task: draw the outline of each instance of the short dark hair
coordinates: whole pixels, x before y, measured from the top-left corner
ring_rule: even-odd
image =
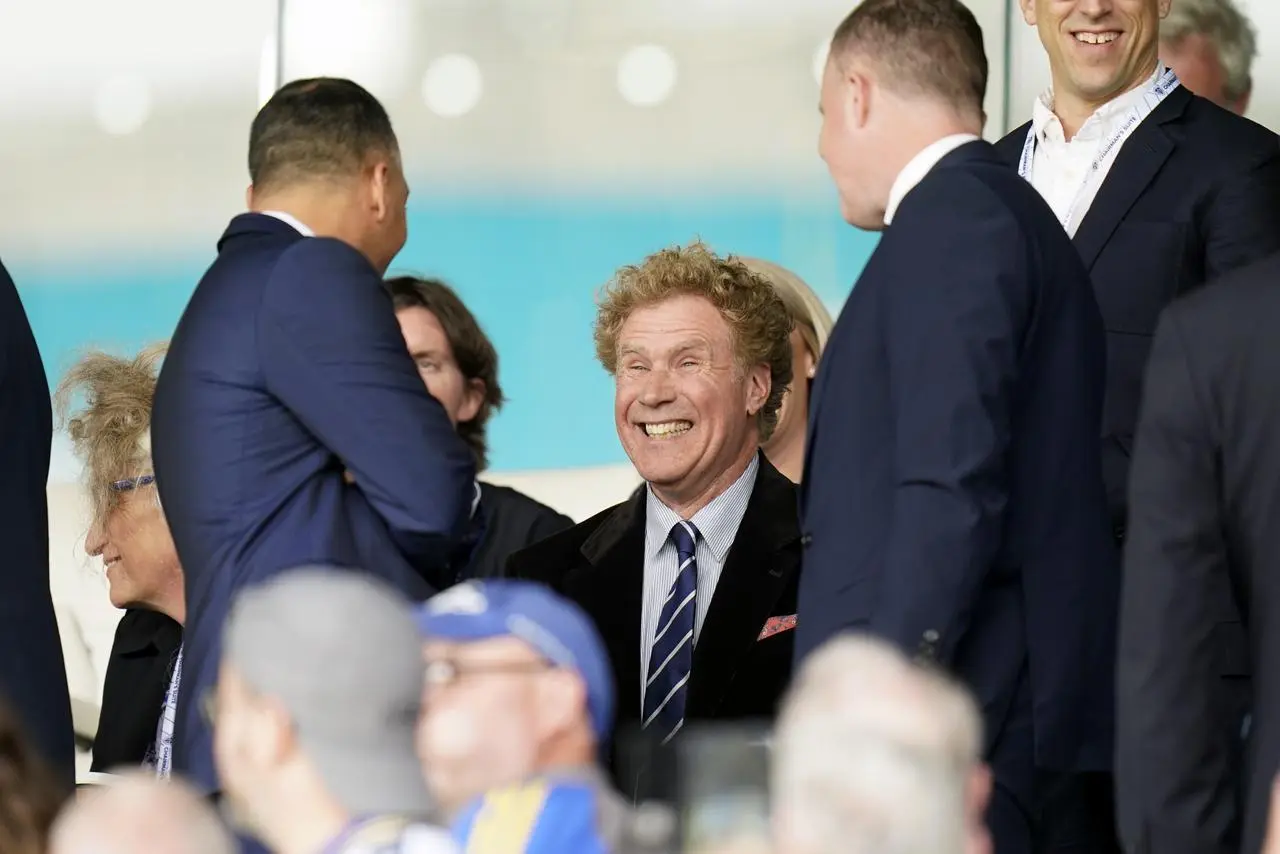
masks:
[[[466,381],[481,380],[485,387],[484,397],[475,417],[457,425],[458,434],[471,446],[479,471],[487,468],[487,449],[486,428],[489,418],[505,401],[498,377],[498,356],[495,348],[472,313],[453,289],[439,279],[400,276],[387,279],[383,285],[391,297],[396,311],[413,308],[425,308],[436,317],[444,331],[460,371]]]
[[[252,183],[257,189],[304,179],[358,174],[371,155],[395,156],[398,152],[398,143],[387,112],[376,98],[358,84],[346,79],[321,77],[293,81],[280,88],[259,111],[252,124],[249,143],[248,164]]]
[[[865,55],[882,68],[884,85],[905,93],[930,95],[941,99],[957,108],[982,116],[988,78],[988,66],[981,27],[972,13],[960,0],[864,0],[837,28],[832,38],[830,56],[838,63],[851,52]]]

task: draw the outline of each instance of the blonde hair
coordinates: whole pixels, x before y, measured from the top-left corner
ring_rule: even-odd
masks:
[[[823,350],[834,324],[832,317],[820,298],[800,276],[788,269],[768,260],[751,257],[737,258],[749,269],[769,282],[775,289],[786,307],[815,362],[819,361]]]
[[[55,395],[60,421],[64,423],[78,455],[85,463],[86,486],[92,503],[95,520],[102,520],[113,504],[112,482],[152,473],[150,442],[150,424],[159,365],[167,348],[167,344],[156,344],[146,348],[133,358],[123,358],[99,351],[86,354],[62,379]]]
[[[622,267],[602,293],[593,332],[597,357],[609,374],[617,373],[617,338],[631,312],[683,295],[703,298],[715,307],[730,327],[736,360],[743,370],[762,364],[770,368],[771,385],[768,397],[757,415],[761,442],[767,439],[775,429],[782,400],[792,378],[792,356],[789,338],[793,325],[792,317],[773,286],[737,259],[717,256],[700,240],[683,247],[668,248],[652,254],[640,264]]]

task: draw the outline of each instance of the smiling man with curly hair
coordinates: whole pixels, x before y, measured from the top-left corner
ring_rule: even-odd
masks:
[[[665,249],[617,272],[602,296],[595,326],[596,355],[615,382],[615,423],[622,446],[646,483],[631,499],[512,557],[510,573],[545,582],[585,607],[606,641],[617,684],[619,725],[639,724],[654,741],[667,742],[691,720],[771,717],[789,676],[800,549],[794,485],[768,462],[758,448],[775,427],[783,395],[792,378],[789,313],[771,285],[737,260],[719,256],[699,241],[686,247]]]

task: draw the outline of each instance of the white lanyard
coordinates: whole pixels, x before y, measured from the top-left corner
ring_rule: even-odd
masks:
[[[177,699],[181,678],[183,655],[183,648],[179,647],[176,657],[172,675],[166,695],[157,733],[155,770],[158,778],[169,779],[171,770],[173,753],[173,740],[176,717]]]
[[[1118,154],[1121,144],[1134,129],[1181,83],[1172,69],[1165,68],[1153,83],[1143,92],[1140,100],[1126,114],[1118,130],[1099,145],[1096,155],[1086,172],[1079,188],[1061,220],[1063,227],[1073,236],[1078,223],[1074,221],[1077,209],[1090,191],[1094,182],[1105,176],[1111,162]],[[1031,182],[1037,141],[1037,135],[1034,126],[1029,128],[1018,167],[1019,176]]]

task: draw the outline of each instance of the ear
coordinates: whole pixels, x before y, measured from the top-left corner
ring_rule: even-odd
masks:
[[[859,69],[852,69],[846,73],[846,85],[843,94],[846,100],[845,111],[849,124],[855,128],[862,128],[866,126],[869,120],[871,94],[873,86],[873,80]]]
[[[284,764],[294,756],[298,749],[293,723],[287,710],[273,698],[257,698],[255,712],[259,719],[251,735],[252,740],[251,749],[258,767],[277,767]]]
[[[370,205],[377,221],[382,222],[388,218],[390,211],[390,182],[391,178],[389,164],[384,161],[379,161],[373,166],[370,178]]]
[[[758,414],[769,396],[771,388],[771,372],[769,366],[764,364],[755,366],[746,373],[746,406],[747,414],[751,416]]]
[[[487,387],[484,381],[479,379],[468,380],[465,396],[457,414],[457,422],[461,424],[471,421],[477,416],[483,404],[485,395],[487,391]]]
[[[545,679],[540,680],[537,698],[539,730],[544,737],[570,730],[576,725],[587,707],[586,687],[582,677],[572,670],[561,668],[547,673]]]
[[[1019,0],[1019,4],[1025,21],[1028,25],[1035,26],[1037,22],[1035,8],[1035,4],[1036,0]],[[1167,6],[1167,0],[1165,1]]]
[[[811,380],[816,376],[817,361],[814,355],[807,346],[804,348],[805,354],[802,363],[799,367],[803,369],[803,379]]]

